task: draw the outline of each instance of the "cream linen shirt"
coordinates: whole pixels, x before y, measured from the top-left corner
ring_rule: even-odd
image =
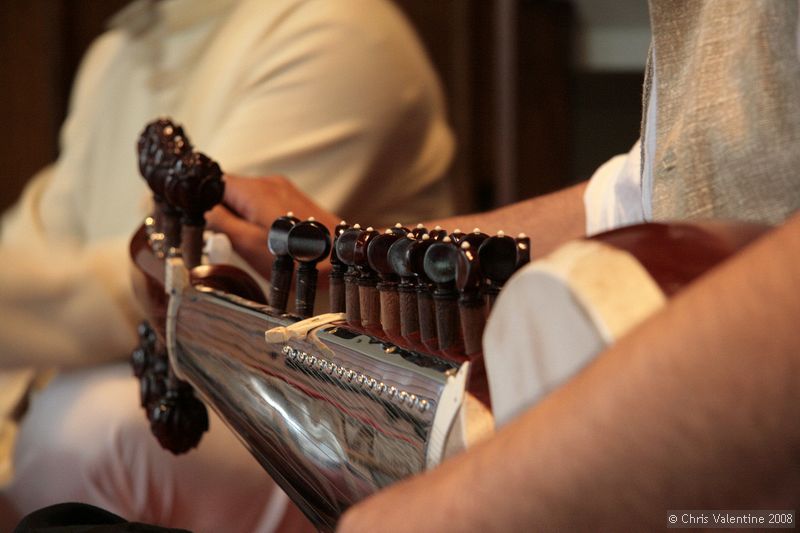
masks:
[[[141,318],[129,286],[128,240],[146,212],[148,194],[136,166],[135,141],[147,121],[165,114],[182,123],[195,146],[220,162],[226,172],[244,175],[285,174],[326,209],[376,225],[447,215],[451,208],[449,193],[442,179],[454,149],[439,83],[412,30],[390,2],[383,0],[173,0],[158,2],[139,0],[112,19],[111,29],[93,44],[79,72],[60,140],[61,152],[57,161],[34,177],[16,206],[3,217],[0,232],[0,425],[0,483],[11,476],[9,453],[16,425],[7,416],[34,374],[24,367],[76,366],[126,358],[135,343],[134,324]]]

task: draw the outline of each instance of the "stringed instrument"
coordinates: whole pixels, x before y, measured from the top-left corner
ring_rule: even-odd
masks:
[[[202,264],[203,212],[221,199],[224,186],[218,165],[192,148],[181,128],[164,119],[149,124],[139,141],[140,170],[154,192],[155,210],[131,239],[135,292],[145,308],[150,326],[140,327],[140,345],[132,355],[134,370],[142,384],[141,403],[161,444],[179,454],[195,446],[208,424],[204,404],[214,409],[271,476],[319,529],[332,530],[345,509],[389,484],[437,465],[444,459],[492,433],[495,416],[503,422],[538,397],[526,392],[527,362],[560,355],[584,362],[656,309],[673,293],[759,235],[764,228],[746,225],[639,225],[578,242],[524,268],[511,284],[542,289],[537,324],[562,316],[573,317],[583,332],[559,344],[551,334],[533,327],[535,343],[514,332],[496,346],[481,347],[485,319],[490,315],[489,330],[504,327],[496,318],[506,296],[502,286],[530,258],[530,240],[525,236],[493,235],[397,226],[383,231],[342,223],[331,231],[312,219],[302,222],[289,214],[274,221],[267,243],[274,259],[268,299],[251,276],[231,264]],[[315,314],[316,264],[330,258],[330,313]],[[602,268],[591,268],[594,260],[603,268],[623,265],[628,300],[615,300]],[[286,312],[296,265],[295,310]],[[645,303],[630,311],[642,285]],[[516,339],[524,341],[519,347],[508,347]]]

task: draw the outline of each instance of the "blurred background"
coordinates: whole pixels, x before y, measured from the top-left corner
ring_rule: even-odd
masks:
[[[418,31],[442,79],[459,150],[451,172],[457,187],[458,206],[463,211],[485,209],[553,190],[589,177],[595,168],[615,154],[628,151],[638,137],[643,73],[649,39],[647,4],[644,0],[394,0],[406,13]],[[63,120],[75,71],[88,44],[103,30],[105,21],[129,0],[4,0],[0,15],[0,98],[6,134],[0,145],[1,184],[0,211],[13,203],[32,174],[57,156],[57,134]]]

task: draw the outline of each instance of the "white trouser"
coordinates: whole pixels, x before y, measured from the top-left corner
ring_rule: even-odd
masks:
[[[1,497],[21,515],[52,504],[70,501],[90,503],[115,513],[129,520],[189,529],[195,532],[267,532],[276,530],[287,508],[288,499],[216,415],[210,411],[210,428],[196,449],[177,457],[162,449],[150,432],[144,411],[139,407],[138,383],[126,363],[63,373],[34,397],[29,410],[22,422],[14,454],[15,479]]]

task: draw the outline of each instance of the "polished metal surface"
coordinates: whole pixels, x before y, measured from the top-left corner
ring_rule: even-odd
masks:
[[[182,293],[174,324],[175,349],[170,358],[180,376],[191,381],[208,405],[216,410],[270,474],[320,529],[333,530],[340,515],[351,505],[395,481],[420,472],[440,461],[448,432],[463,398],[466,368],[433,356],[407,351],[351,329],[342,323],[325,324],[305,330],[292,316],[273,316],[270,309],[227,294],[188,288]],[[284,342],[265,342],[265,332],[274,328],[303,330]]]

